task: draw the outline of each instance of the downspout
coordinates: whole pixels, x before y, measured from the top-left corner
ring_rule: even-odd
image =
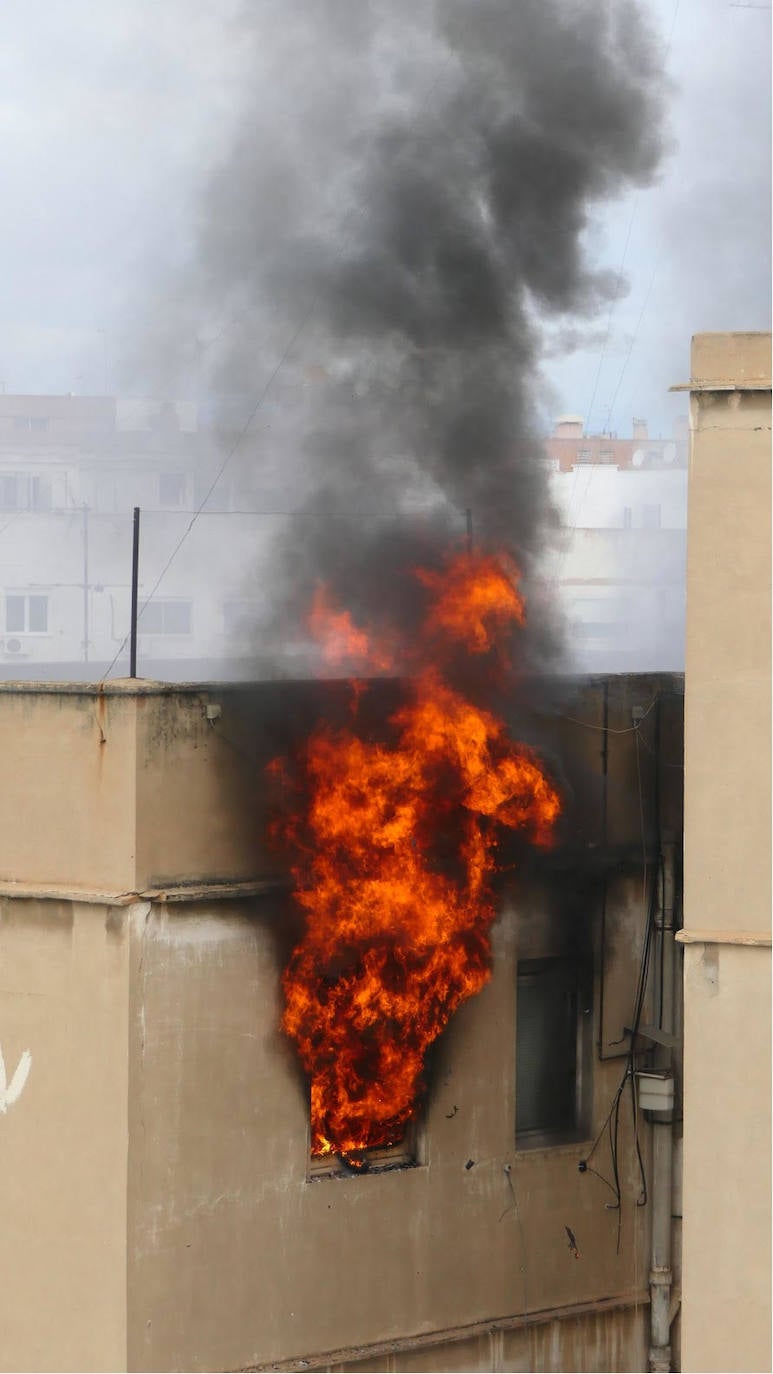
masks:
[[[656,923],[658,972],[655,989],[657,1029],[661,1034],[656,1043],[656,1071],[670,1076],[671,1104],[668,1110],[652,1111],[651,1116],[653,1135],[652,1171],[652,1231],[651,1264],[649,1277],[650,1291],[651,1342],[649,1356],[650,1371],[671,1371],[670,1327],[674,1316],[671,1297],[673,1280],[672,1266],[673,1108],[673,1047],[676,1028],[675,1007],[674,885],[675,881],[675,845],[663,844],[662,893]]]

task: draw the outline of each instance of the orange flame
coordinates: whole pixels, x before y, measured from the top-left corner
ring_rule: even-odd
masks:
[[[514,580],[508,577],[500,564],[489,556],[478,554],[456,559],[441,573],[418,569],[416,574],[422,583],[437,594],[427,618],[426,629],[430,635],[437,634],[462,645],[475,654],[493,649],[497,633],[513,622],[522,627],[525,623],[525,607]]]
[[[305,933],[282,977],[286,1005],[282,1022],[311,1080],[312,1153],[349,1155],[400,1141],[420,1101],[425,1054],[460,1003],[480,990],[490,975],[490,928],[496,912],[491,890],[500,827],[524,830],[535,844],[547,844],[560,810],[559,798],[531,751],[508,738],[503,721],[461,695],[444,678],[439,663],[426,667],[426,644],[443,640],[456,651],[486,652],[511,623],[524,624],[524,602],[496,559],[480,555],[452,559],[444,573],[416,572],[432,597],[415,659],[425,657],[414,678],[410,700],[391,716],[394,742],[380,743],[361,738],[351,729],[319,728],[306,744],[303,815],[289,817],[284,834],[303,856],[293,868],[296,897],[305,915]],[[343,642],[373,660],[368,638],[319,591],[312,617],[336,628],[327,646],[337,656]]]
[[[389,671],[392,666],[392,658],[383,646],[374,646],[369,635],[355,625],[349,612],[338,610],[331,602],[329,592],[324,584],[317,584],[308,618],[308,625],[313,637],[321,646],[326,663],[332,667],[363,668],[384,672]]]

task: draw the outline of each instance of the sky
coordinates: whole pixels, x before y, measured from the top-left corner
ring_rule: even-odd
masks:
[[[0,68],[0,128],[4,173],[4,211],[0,218],[0,250],[5,268],[0,304],[0,385],[8,392],[138,393],[154,385],[137,360],[138,329],[173,276],[194,252],[202,191],[210,171],[227,150],[254,73],[251,48],[236,0],[89,0],[10,0],[5,6]],[[770,328],[770,5],[724,0],[644,0],[663,50],[671,87],[668,116],[670,148],[656,183],[600,210],[587,235],[590,258],[614,274],[618,290],[596,319],[549,329],[539,386],[543,423],[563,412],[583,414],[590,429],[629,433],[632,415],[647,418],[651,433],[666,435],[686,404],[667,389],[689,377],[689,336],[701,330],[753,330]]]

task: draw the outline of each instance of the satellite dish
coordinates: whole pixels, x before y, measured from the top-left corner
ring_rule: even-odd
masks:
[[[645,459],[645,455],[643,449],[638,449],[633,453],[632,464],[633,468],[640,468],[643,466]]]

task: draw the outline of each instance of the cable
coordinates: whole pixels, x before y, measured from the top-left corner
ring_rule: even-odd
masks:
[[[684,763],[675,763],[665,760],[660,760],[660,766],[663,767],[684,771]],[[643,731],[639,737],[643,745],[652,756],[656,757],[655,752],[651,744],[649,744]]]
[[[590,438],[590,422],[604,360],[611,332],[612,320],[623,279],[623,275],[640,196],[634,198],[619,270],[608,316],[606,331],[595,375],[591,399],[585,415],[584,429]],[[636,327],[603,426],[602,435],[609,431],[609,424],[614,406],[651,293],[658,267],[656,263]],[[584,487],[575,508],[575,497],[570,495],[569,514],[572,518],[568,520],[564,528],[570,537],[576,531],[582,509],[590,487],[593,470],[596,465],[588,463]],[[681,0],[675,0],[673,15],[663,57],[664,69],[671,50]],[[553,581],[554,588],[559,585],[561,574],[568,553],[569,541],[567,537]]]
[[[138,622],[161,582],[166,572],[182,546],[243,439],[249,430],[256,414],[298,339],[313,316],[323,293],[320,287],[290,338],[277,364],[259,395],[245,423],[234,441],[202,501],[194,513],[188,526],[174,548],[137,616]],[[336,261],[341,258],[350,240],[350,235],[357,220],[364,215],[367,205],[367,200],[350,212],[348,225],[344,224],[338,250],[335,256]],[[450,55],[441,66],[434,81],[430,84],[426,98],[419,113],[426,113],[436,89],[453,59]],[[129,640],[131,632],[131,626],[101,682],[108,676]],[[211,342],[215,342],[237,319],[243,317],[243,312],[239,312],[230,322],[223,327]]]
[[[620,388],[639,332],[657,274],[659,265],[657,262],[651,276],[650,281],[628,349],[609,407],[604,424],[605,431],[608,428]]]
[[[232,444],[218,470],[199,506],[194,512],[186,528],[170,554],[137,616],[138,623],[171,564],[188,536],[242,441],[248,432],[259,409],[301,333],[311,316],[316,305],[316,299],[310,309],[297,326],[289,340],[280,358],[259,395],[243,427]],[[130,627],[100,683],[104,682],[109,675],[128,642],[132,631]]]
[[[528,1325],[528,1279],[527,1256],[525,1234],[516,1192],[512,1179],[512,1166],[508,1163],[503,1169],[511,1196],[512,1202],[501,1214],[499,1218],[500,1223],[509,1211],[514,1209],[519,1232],[520,1246],[522,1262],[521,1267],[523,1294],[523,1312],[524,1326]]]
[[[647,911],[630,1030],[630,1040],[623,1073],[614,1094],[609,1111],[586,1158],[579,1163],[580,1172],[590,1172],[600,1179],[613,1193],[616,1202],[605,1204],[608,1208],[618,1211],[617,1254],[621,1248],[622,1198],[619,1169],[619,1125],[621,1100],[627,1084],[630,1090],[634,1146],[641,1187],[637,1207],[646,1206],[649,1199],[647,1180],[639,1133],[639,1116],[635,1082],[636,1060],[636,1039],[640,1028],[649,977],[655,922],[659,895],[663,904],[665,879],[662,851],[659,774],[656,769],[653,816],[653,835],[656,858],[647,896],[647,879],[650,867],[648,855],[640,756],[638,747],[640,719],[635,728],[637,776],[643,872],[643,900]],[[613,1183],[589,1164],[606,1131],[608,1137]],[[658,760],[660,743],[660,694],[652,701],[647,713],[657,706],[655,748],[651,751]],[[663,695],[682,695],[664,691]]]
[[[615,728],[603,726],[561,713],[553,713],[560,718],[567,720],[590,729],[610,735],[620,735],[637,732],[642,722],[649,714],[655,706],[659,698],[655,697],[636,723],[629,727]]]
[[[629,347],[607,412],[604,429],[608,429],[618,395],[643,319],[657,274],[660,263],[659,258],[655,264]],[[663,64],[664,68],[670,53],[680,5],[680,0],[675,0],[673,15],[670,29],[663,58]]]
[[[623,252],[618,272],[613,296],[610,305],[605,336],[602,347],[597,368],[590,402],[586,410],[585,425],[586,430],[590,431],[590,422],[604,360],[611,332],[612,319],[622,283],[624,270],[639,199],[638,194],[634,199],[631,211]]]

